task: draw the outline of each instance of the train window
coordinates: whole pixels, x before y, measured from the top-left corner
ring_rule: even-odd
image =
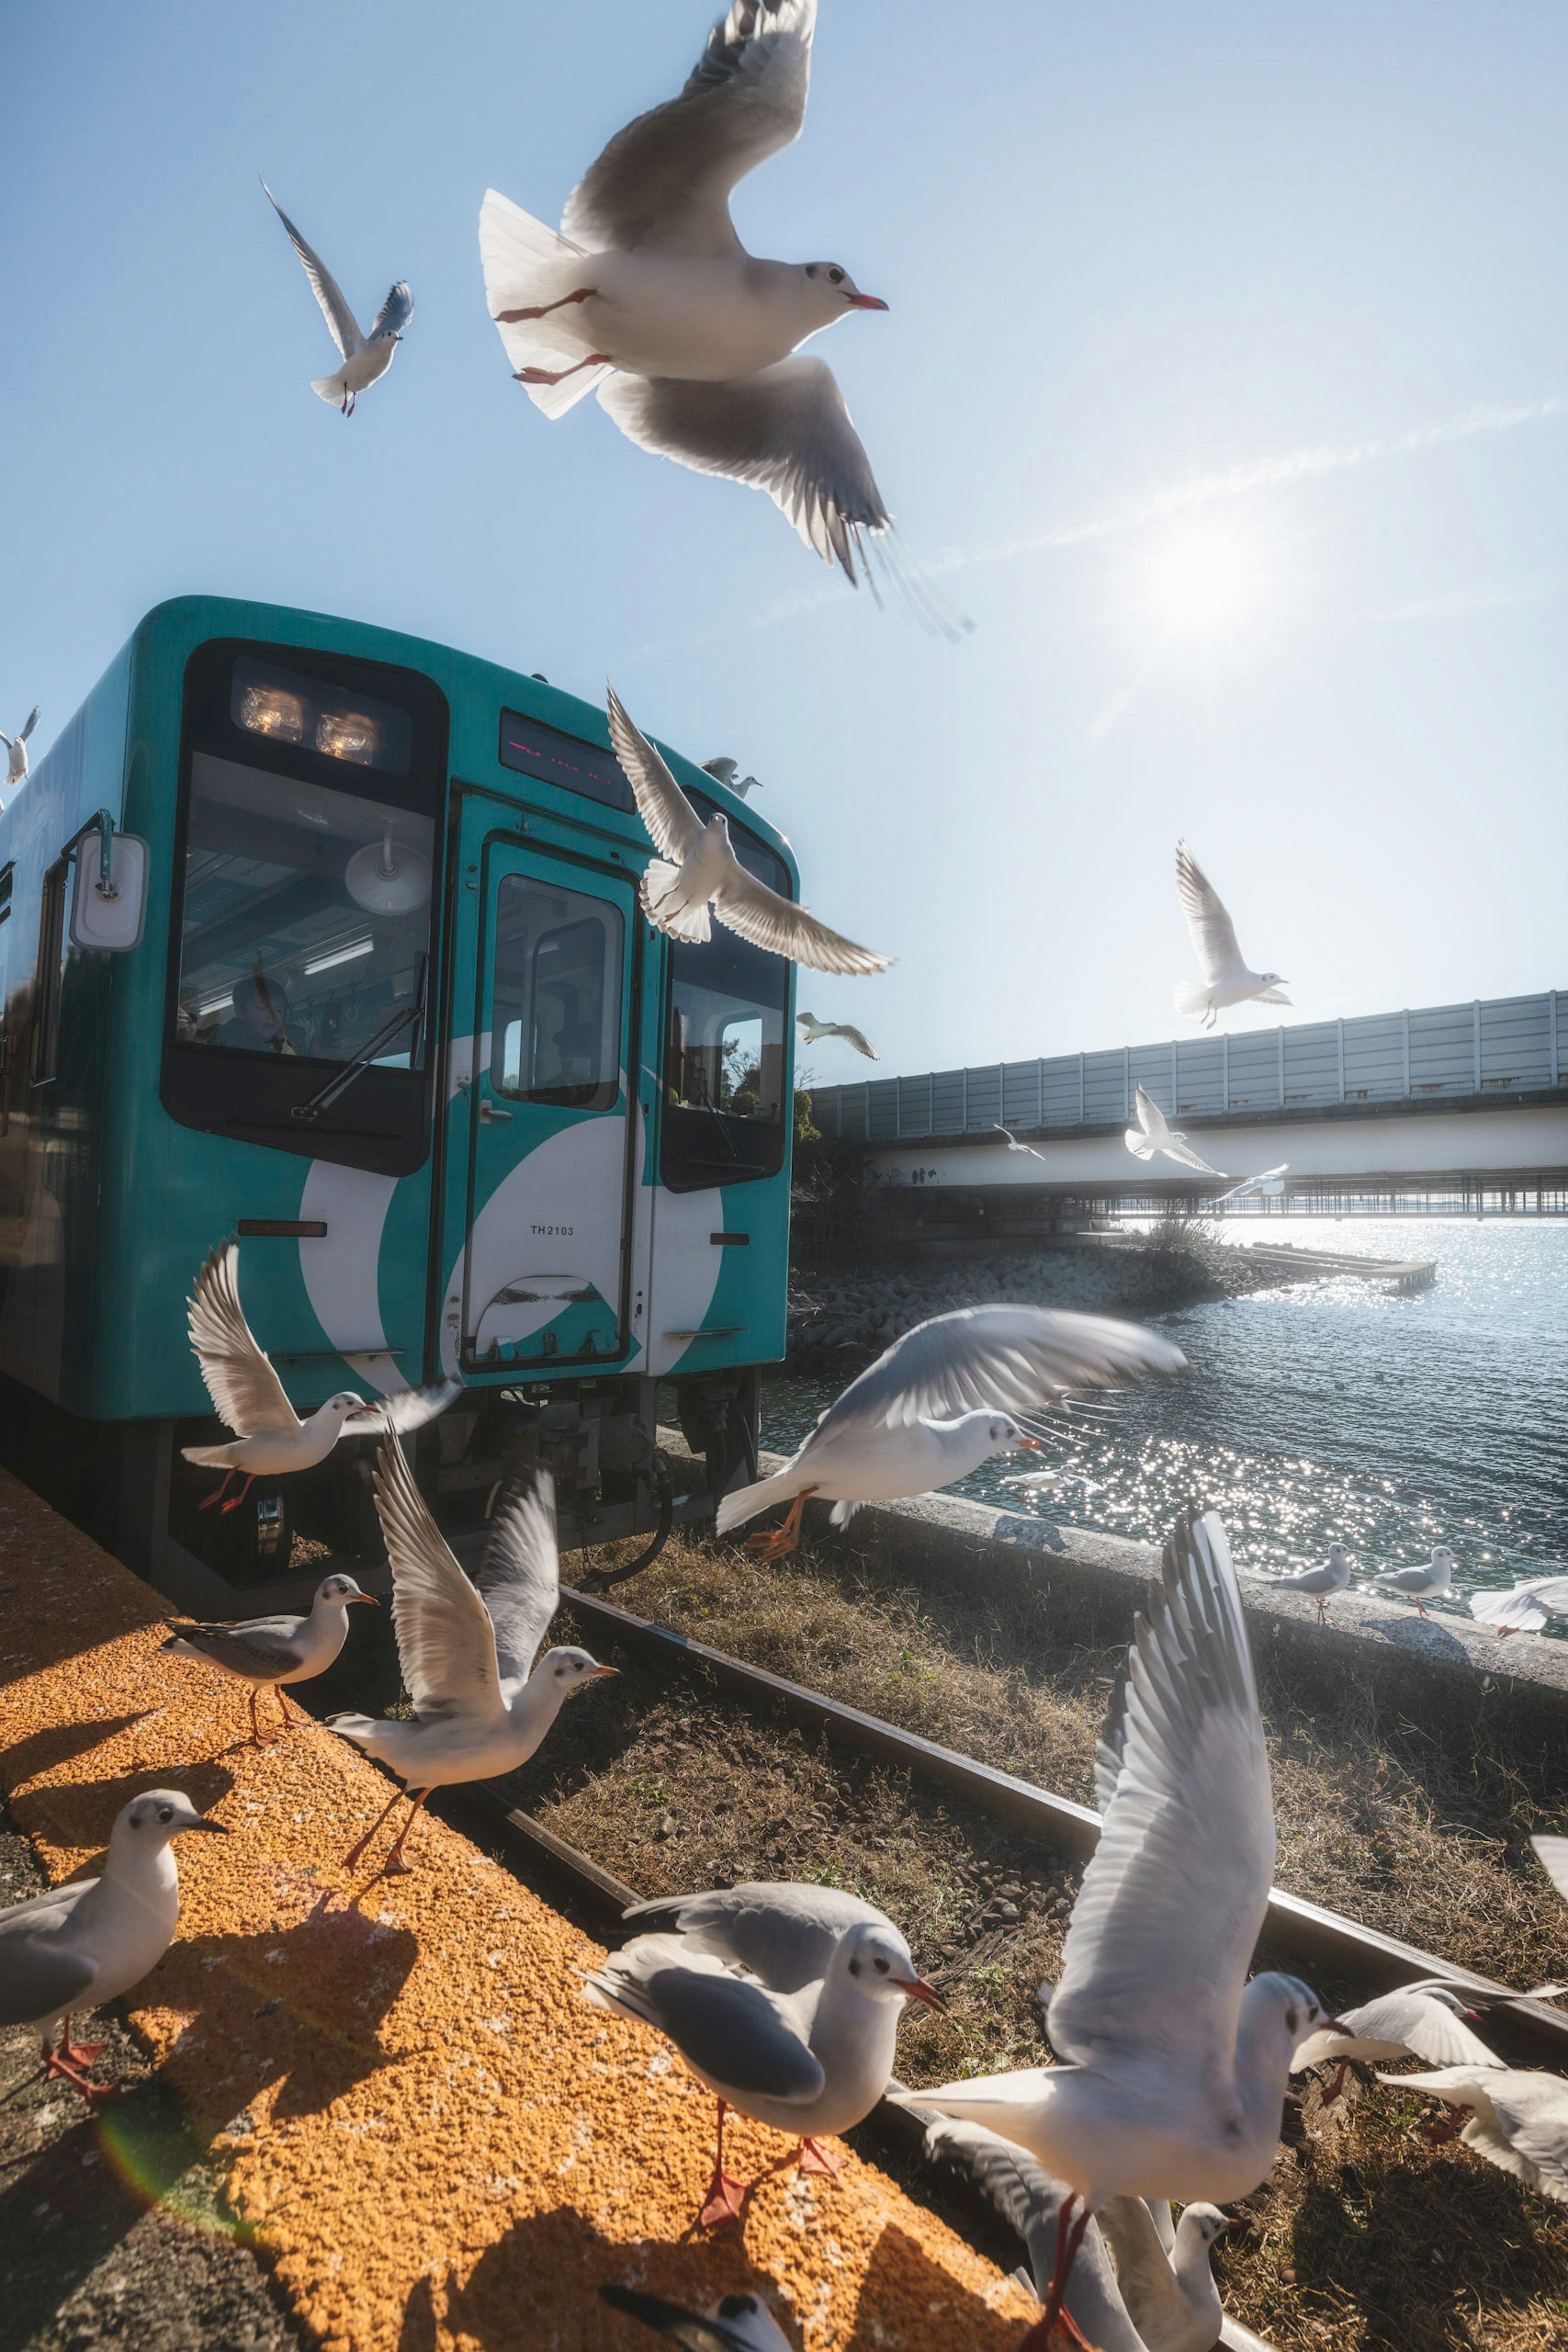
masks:
[[[57,1074],[61,993],[68,861],[62,857],[46,870],[43,877],[37,965],[35,979],[35,1003],[32,1034],[31,1076],[36,1085],[52,1081]]]
[[[782,1166],[786,1135],[787,1042],[790,968],[784,959],[758,949],[716,923],[706,944],[672,943],[664,1070],[664,1101],[661,1174],[670,1190],[689,1191],[771,1175]],[[781,895],[789,895],[789,873],[781,861],[732,819],[732,843],[742,864]],[[688,794],[705,821],[714,811],[704,795]]]
[[[187,670],[185,766],[177,853],[180,873],[162,1090],[165,1106],[186,1124],[389,1172],[418,1166],[427,1144],[430,972],[445,709],[432,687],[403,673],[308,656],[280,662],[229,645],[203,647]]]
[[[491,1083],[498,1094],[584,1111],[613,1108],[621,1092],[621,1013],[622,992],[623,926],[620,910],[611,903],[516,874],[502,877],[497,897],[493,966]]]

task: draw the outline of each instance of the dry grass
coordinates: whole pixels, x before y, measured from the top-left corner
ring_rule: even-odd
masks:
[[[648,1895],[751,1877],[810,1879],[849,1886],[886,1908],[951,2003],[949,2017],[912,2016],[900,2037],[900,2070],[914,2084],[1041,2060],[1035,1986],[1056,1974],[1076,1875],[1062,1861],[923,1783],[734,1706],[709,1685],[626,1656],[624,1679],[572,1704],[537,1764],[517,1777],[516,1796],[559,1833]],[[1288,2106],[1281,2159],[1247,2207],[1255,2226],[1223,2259],[1227,2303],[1285,2352],[1544,2352],[1568,2327],[1568,2216],[1458,2146],[1433,2150],[1417,2131],[1420,2103],[1352,2080],[1342,2109],[1323,2112],[1315,2086]],[[1053,1645],[1046,1606],[961,1588],[941,1601],[878,1581],[845,1546],[802,1550],[786,1570],[761,1568],[739,1549],[679,1538],[617,1599],[722,1650],[1069,1795],[1089,1800],[1092,1743],[1115,1657]],[[1282,1885],[1510,1981],[1532,1982],[1562,1967],[1563,1919],[1529,1855],[1528,1832],[1549,1818],[1542,1790],[1516,1760],[1455,1758],[1405,1727],[1306,1717],[1268,1689]],[[1324,1982],[1318,1990],[1338,2003],[1364,1989]]]

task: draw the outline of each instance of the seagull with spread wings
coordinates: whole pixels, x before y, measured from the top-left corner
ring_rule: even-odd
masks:
[[[383,1869],[405,1871],[404,1842],[431,1789],[501,1776],[518,1768],[537,1751],[570,1693],[616,1672],[575,1645],[553,1647],[534,1662],[559,1600],[553,1479],[541,1471],[528,1492],[507,1504],[497,1517],[477,1580],[468,1578],[432,1518],[400,1445],[392,1439],[380,1451],[373,1489],[393,1580],[392,1616],[403,1684],[413,1704],[412,1720],[381,1719],[344,1712],[327,1718],[329,1727],[387,1766],[405,1783],[346,1857],[347,1867],[356,1866],[390,1811],[406,1795],[412,1806]]]
[[[700,763],[704,771],[744,801],[751,790],[762,788],[760,781],[754,775],[740,777],[738,761],[730,756],[718,756]]]
[[[26,780],[29,768],[29,759],[26,745],[39,720],[41,709],[36,705],[14,738],[0,731],[0,743],[6,747],[7,759],[6,785],[13,788]]]
[[[1212,1029],[1222,1009],[1251,1000],[1288,1006],[1291,1001],[1281,992],[1285,983],[1277,972],[1258,973],[1250,970],[1242,955],[1229,914],[1183,840],[1176,846],[1176,876],[1178,893],[1204,980],[1200,986],[1179,985],[1174,992],[1176,1009],[1180,1013],[1201,1018],[1204,1028]]]
[[[613,749],[632,789],[640,814],[660,855],[648,864],[641,881],[643,908],[654,928],[685,942],[706,942],[711,936],[710,906],[719,923],[757,947],[822,971],[859,975],[884,970],[892,959],[856,945],[765,885],[741,864],[734,850],[726,816],[716,812],[706,827],[661,755],[632,723],[612,687],[608,691],[608,721]]]
[[[1127,1148],[1134,1156],[1147,1160],[1158,1152],[1197,1171],[1223,1177],[1226,1172],[1216,1170],[1192,1150],[1183,1131],[1171,1129],[1166,1117],[1140,1084],[1134,1089],[1134,1105],[1138,1126],[1124,1131]]]
[[[789,1463],[774,1475],[721,1497],[716,1530],[724,1535],[777,1503],[790,1503],[789,1517],[779,1531],[747,1539],[768,1559],[782,1557],[797,1546],[805,1502],[813,1494],[834,1501],[831,1524],[843,1527],[862,1504],[913,1496],[953,1484],[994,1454],[1046,1449],[1014,1416],[1039,1412],[1076,1391],[1125,1388],[1185,1369],[1186,1359],[1172,1343],[1143,1327],[1103,1318],[1018,1304],[998,1304],[961,1309],[926,1320],[902,1336],[825,1411]]]
[[[992,1122],[995,1131],[1002,1133],[1007,1139],[1007,1148],[1010,1153],[1020,1153],[1035,1157],[1045,1164],[1045,1155],[1022,1142],[1009,1127],[999,1122]]]
[[[1296,1979],[1270,1971],[1247,1982],[1247,1970],[1267,1911],[1276,1845],[1268,1756],[1240,1598],[1221,1520],[1208,1513],[1178,1522],[1108,1710],[1095,1759],[1102,1831],[1070,1924],[1061,1977],[1051,1998],[1047,2032],[1062,2063],[898,2095],[894,2103],[975,2122],[1017,2143],[1074,2193],[1065,2211],[1043,2320],[1027,2345],[1048,2343],[1087,2219],[1115,2196],[1218,2203],[1252,2192],[1273,2165],[1294,2051],[1323,2016],[1316,1996]]]
[[[198,1508],[215,1505],[235,1475],[244,1476],[240,1491],[222,1506],[225,1514],[239,1506],[254,1479],[308,1469],[324,1460],[342,1433],[408,1433],[438,1415],[461,1391],[461,1382],[447,1381],[424,1388],[397,1391],[369,1405],[354,1391],[338,1391],[303,1421],[297,1414],[270,1360],[251,1332],[239,1299],[237,1244],[231,1240],[214,1248],[203,1265],[188,1304],[189,1336],[215,1412],[236,1435],[219,1444],[182,1447],[183,1459],[202,1466],[225,1469],[226,1475]]]
[[[559,236],[492,189],[482,205],[479,238],[489,308],[516,375],[547,417],[558,417],[592,389],[623,434],[652,453],[766,490],[808,544],[856,584],[866,565],[868,537],[887,533],[892,521],[835,379],[825,362],[796,346],[852,312],[886,310],[835,261],[792,263],[755,258],[743,248],[730,216],[729,197],[739,180],[800,135],[806,108],[817,0],[733,0],[679,95],[635,119],[614,137],[567,201]]]
[[[408,281],[398,280],[391,289],[367,335],[361,331],[334,278],[281,207],[264,181],[263,188],[286,229],[344,363],[335,374],[311,381],[311,389],[324,401],[340,405],[344,417],[353,415],[358,394],[386,373],[413,314],[413,299]]]
[[[808,1045],[814,1045],[825,1039],[835,1039],[846,1043],[864,1057],[876,1060],[881,1058],[861,1030],[852,1024],[821,1021],[810,1012],[801,1011],[796,1016],[797,1026],[801,1041]]]

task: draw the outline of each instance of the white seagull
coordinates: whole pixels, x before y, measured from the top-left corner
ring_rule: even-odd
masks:
[[[849,1045],[865,1058],[879,1060],[880,1056],[859,1028],[848,1024],[819,1021],[810,1012],[800,1012],[796,1017],[798,1032],[803,1043],[810,1045],[826,1039],[837,1039]]]
[[[1096,1780],[1104,1819],[1069,1927],[1061,1979],[1051,1998],[1047,2032],[1063,2063],[896,2095],[895,2101],[977,2122],[1017,2142],[1072,2191],[1077,2218],[1063,2231],[1040,2341],[1049,2336],[1087,2218],[1114,2196],[1220,2203],[1255,2189],[1273,2163],[1295,2048],[1323,2014],[1314,1994],[1296,1979],[1270,1971],[1247,1983],[1246,1970],[1266,1914],[1276,1850],[1269,1763],[1240,1599],[1220,1518],[1180,1519],[1165,1553],[1164,1573],[1115,1687],[1097,1752]]]
[[[1552,1618],[1568,1618],[1568,1575],[1552,1575],[1521,1581],[1506,1593],[1482,1592],[1471,1595],[1469,1605],[1473,1615],[1480,1622],[1495,1626],[1502,1637],[1519,1631],[1541,1632]]]
[[[1263,1197],[1279,1198],[1285,1189],[1282,1180],[1291,1163],[1281,1163],[1277,1167],[1245,1180],[1219,1197],[1215,1206],[1220,1206],[1230,1201],[1260,1195]]]
[[[1328,1599],[1348,1587],[1353,1571],[1350,1557],[1345,1547],[1338,1542],[1330,1545],[1326,1562],[1293,1573],[1266,1576],[1258,1579],[1273,1589],[1299,1591],[1313,1599],[1317,1606],[1320,1622],[1326,1622]]]
[[[1044,1162],[1046,1157],[1033,1148],[1023,1143],[1010,1129],[999,1122],[992,1122],[993,1129],[1007,1137],[1007,1147],[1009,1152],[1025,1154],[1035,1157]]]
[[[0,2025],[29,2025],[42,2031],[47,2068],[93,2101],[113,2097],[113,2086],[93,2085],[85,2073],[103,2045],[72,2043],[70,2015],[113,2000],[141,1982],[167,1949],[178,1927],[180,1883],[170,1843],[186,1830],[228,1834],[224,1824],[204,1818],[183,1791],[153,1789],[132,1799],[120,1810],[113,1824],[102,1876],[68,1883],[0,1912]]]
[[[1568,1836],[1539,1834],[1532,1836],[1531,1842],[1538,1858],[1560,1895],[1568,1902]]]
[[[1187,1360],[1175,1345],[1143,1327],[1105,1318],[1013,1303],[959,1309],[922,1322],[894,1342],[824,1412],[789,1463],[774,1475],[720,1497],[716,1531],[725,1534],[778,1503],[789,1502],[789,1517],[778,1531],[748,1539],[748,1546],[771,1559],[790,1552],[798,1542],[805,1500],[813,1494],[835,1502],[831,1523],[844,1527],[861,1505],[922,1495],[966,1476],[994,1454],[1047,1450],[1013,1416],[1039,1412],[1078,1390],[1124,1388],[1183,1370]]]
[[[488,305],[515,373],[546,416],[558,417],[591,390],[628,438],[686,467],[754,485],[768,493],[808,544],[856,583],[867,562],[866,536],[887,532],[891,520],[831,369],[795,347],[852,311],[886,310],[836,262],[788,263],[753,258],[739,243],[728,210],[730,192],[747,173],[800,136],[807,100],[816,0],[733,0],[679,96],[640,116],[615,136],[568,200],[559,236],[491,188],[483,201],[479,233]]]
[[[907,1998],[941,2010],[944,2002],[916,1972],[906,1941],[894,1924],[873,1906],[833,1888],[759,1882],[712,1894],[662,1899],[631,1907],[627,1919],[668,1919],[668,1930],[638,1935],[588,1979],[584,1993],[594,2005],[654,2027],[674,2043],[690,2071],[717,2099],[717,2137],[714,2173],[698,2220],[704,2228],[741,2218],[746,2188],[723,2169],[724,2117],[728,2108],[800,2137],[800,2169],[835,2173],[844,2159],[820,2141],[850,2129],[871,2112],[888,2084],[899,2021]]]
[[[760,949],[822,971],[862,975],[883,970],[892,959],[856,945],[763,884],[738,862],[730,840],[727,819],[717,812],[705,826],[660,754],[631,720],[612,687],[607,695],[608,724],[615,753],[632,788],[640,814],[659,854],[645,868],[640,887],[643,909],[654,928],[684,941],[704,943],[711,938],[710,906],[719,923]]]
[[[719,2298],[706,2316],[657,2296],[612,2283],[599,2287],[600,2299],[606,2305],[681,2346],[685,2352],[794,2352],[789,2340],[761,2298],[754,2293],[731,2293]]]
[[[752,774],[741,779],[738,773],[738,762],[729,756],[713,758],[701,763],[703,770],[744,801],[751,790],[762,788],[760,781]]]
[[[1190,1148],[1184,1132],[1170,1128],[1165,1116],[1140,1084],[1134,1089],[1134,1106],[1138,1127],[1124,1130],[1127,1148],[1135,1156],[1147,1160],[1158,1152],[1197,1171],[1223,1177],[1226,1172],[1216,1170]]]
[[[1434,1549],[1429,1562],[1424,1566],[1401,1569],[1382,1573],[1370,1580],[1366,1591],[1396,1594],[1414,1601],[1419,1614],[1427,1615],[1426,1600],[1448,1591],[1456,1559],[1448,1547],[1438,1546]]]
[[[400,280],[392,287],[367,335],[363,335],[335,279],[263,183],[263,187],[285,228],[301,264],[344,363],[335,374],[312,381],[310,388],[323,400],[340,406],[345,417],[352,415],[359,394],[385,374],[413,314],[413,299],[409,283]]]
[[[1330,2101],[1338,2098],[1352,2061],[1361,2060],[1382,2063],[1414,2055],[1434,2067],[1460,2066],[1499,2067],[1502,2063],[1465,2021],[1476,2020],[1478,2012],[1467,2005],[1458,1989],[1428,1980],[1401,1988],[1343,2012],[1334,2025],[1316,2028],[1297,2048],[1291,2070],[1295,2074],[1337,2062],[1335,2075],[1324,2096]]]
[[[5,745],[7,752],[7,770],[5,781],[8,787],[16,786],[26,780],[30,766],[26,745],[39,720],[40,709],[36,705],[14,738],[0,731],[0,744]]]
[[[1277,972],[1256,973],[1248,967],[1239,949],[1229,915],[1185,844],[1179,842],[1176,852],[1176,885],[1197,956],[1205,976],[1201,986],[1176,986],[1174,1002],[1179,1013],[1200,1018],[1206,1030],[1214,1026],[1220,1010],[1253,999],[1272,1004],[1289,1005],[1292,1002],[1281,992],[1285,983]]]
[[[273,1688],[287,1732],[294,1723],[281,1686],[316,1677],[335,1662],[347,1637],[347,1607],[358,1603],[376,1605],[373,1596],[364,1593],[351,1576],[336,1572],[319,1584],[308,1615],[283,1614],[231,1622],[176,1622],[172,1635],[160,1645],[165,1654],[201,1659],[248,1685],[253,1745],[264,1746],[256,1713],[259,1690]]]
[[[338,1391],[304,1421],[296,1413],[271,1363],[248,1327],[239,1300],[237,1244],[231,1240],[213,1248],[199,1272],[187,1308],[190,1336],[214,1412],[236,1435],[219,1444],[182,1447],[183,1458],[201,1466],[225,1469],[225,1477],[198,1507],[212,1508],[237,1474],[245,1478],[239,1492],[222,1506],[225,1513],[237,1507],[254,1479],[308,1469],[324,1460],[342,1433],[409,1433],[439,1414],[462,1390],[455,1380],[392,1393],[368,1406],[355,1391]]]
[[[329,1727],[387,1766],[405,1783],[344,1860],[354,1868],[392,1810],[406,1793],[412,1807],[383,1868],[390,1873],[410,1869],[402,1850],[410,1830],[431,1789],[501,1776],[520,1768],[538,1748],[568,1696],[589,1682],[616,1674],[579,1646],[553,1647],[533,1662],[559,1601],[553,1479],[540,1472],[533,1487],[498,1514],[477,1580],[471,1581],[439,1532],[396,1441],[389,1441],[379,1453],[374,1491],[394,1584],[392,1613],[402,1680],[413,1704],[413,1720],[375,1719],[346,1712],[327,1718]]]
[[[1396,2090],[1428,2093],[1470,2113],[1461,2124],[1458,2116],[1427,2135],[1436,2141],[1458,2136],[1488,2160],[1542,2194],[1568,2203],[1568,2079],[1553,2074],[1510,2069],[1493,2064],[1483,2067],[1461,2064],[1423,2074],[1376,2077]]]

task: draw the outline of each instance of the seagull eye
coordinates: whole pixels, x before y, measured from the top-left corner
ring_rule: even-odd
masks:
[[[852,1959],[848,1965],[848,1972],[853,1977],[857,1978],[861,1972],[861,1965],[858,1959]]]
[[[889,1965],[887,1960],[879,1957],[874,1958],[873,1964],[878,1973],[884,1975],[888,1974]]]
[[[1299,2024],[1299,2013],[1293,2005],[1288,2008],[1286,2014],[1286,2020],[1288,2030],[1294,2034],[1297,2031]]]
[[[844,272],[841,268],[834,267],[830,269],[829,274],[831,281],[836,285],[842,282]]]
[[[163,1822],[169,1822],[173,1817],[172,1809],[169,1807],[159,1808],[159,1820]]]

